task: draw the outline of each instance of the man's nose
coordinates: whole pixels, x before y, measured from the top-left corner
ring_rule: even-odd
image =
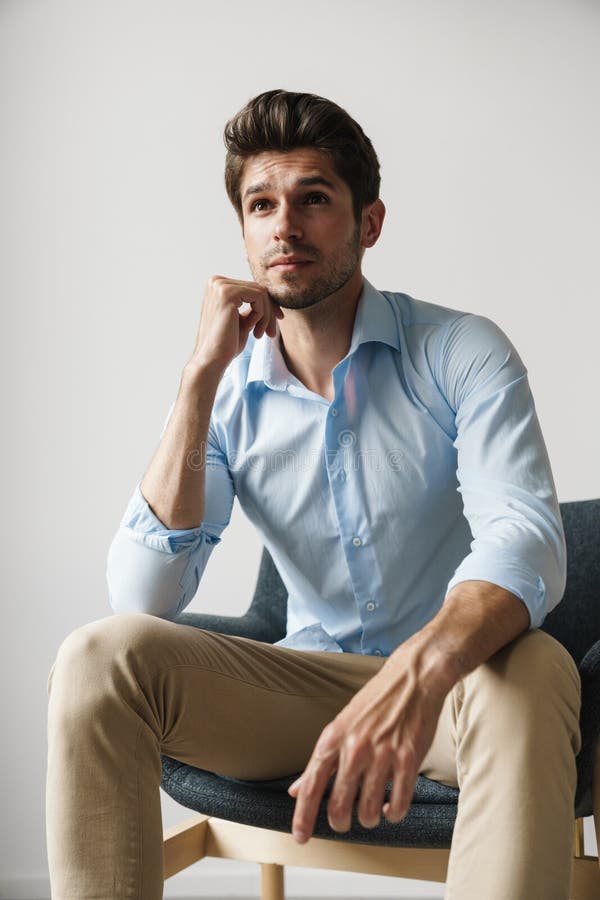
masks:
[[[302,239],[303,235],[303,230],[299,213],[291,204],[281,203],[275,215],[273,222],[273,235],[276,239],[283,240]]]

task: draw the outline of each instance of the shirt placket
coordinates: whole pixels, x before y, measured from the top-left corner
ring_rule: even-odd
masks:
[[[381,645],[380,610],[379,598],[374,595],[372,580],[370,574],[377,570],[373,543],[368,528],[358,520],[361,502],[354,463],[358,449],[359,437],[355,429],[350,428],[343,396],[343,379],[347,371],[347,363],[343,370],[334,372],[334,399],[328,408],[325,423],[325,461],[330,489],[336,513],[342,546],[362,627],[361,650],[364,654],[381,656],[388,655]]]

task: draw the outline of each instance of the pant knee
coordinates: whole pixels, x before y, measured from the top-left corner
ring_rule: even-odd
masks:
[[[147,647],[160,637],[162,620],[146,614],[129,613],[110,616],[85,624],[72,631],[61,643],[48,677],[47,690],[49,698],[58,691],[63,706],[67,703],[96,703],[116,686],[123,690],[138,682],[138,670],[143,669],[148,659]]]
[[[494,679],[499,676],[516,685],[524,684],[528,686],[533,697],[538,700],[558,695],[571,698],[571,701],[580,703],[581,681],[577,667],[570,653],[558,640],[540,629],[531,629],[520,635],[491,657],[486,665]]]
[[[67,636],[60,645],[57,656],[57,661],[65,659],[72,661],[78,660],[83,662],[122,652],[142,650],[148,639],[153,640],[160,632],[166,621],[152,615],[140,613],[125,613],[111,615],[78,627]]]
[[[521,634],[463,679],[462,694],[463,705],[469,703],[471,716],[476,711],[492,730],[516,728],[521,732],[536,732],[541,722],[564,720],[570,732],[574,751],[578,752],[580,745],[579,718],[581,703],[581,681],[575,662],[564,646],[549,634],[538,629],[532,629]]]

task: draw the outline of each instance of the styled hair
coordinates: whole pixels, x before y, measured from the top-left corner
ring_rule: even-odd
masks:
[[[361,127],[345,110],[333,102],[315,94],[291,92],[276,88],[253,98],[234,116],[226,123],[223,137],[227,149],[225,167],[225,185],[228,196],[237,213],[239,220],[243,221],[241,186],[246,158],[265,151],[285,152],[298,148],[312,148],[327,154],[335,173],[350,187],[355,220],[360,223],[363,207],[378,199],[380,187],[379,161],[370,139],[366,136]]]

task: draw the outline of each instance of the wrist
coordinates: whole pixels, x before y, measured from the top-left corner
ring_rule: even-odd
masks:
[[[433,692],[442,698],[446,696],[463,675],[459,661],[436,635],[429,632],[426,626],[398,646],[389,657],[388,662],[392,667],[397,666],[410,668],[419,681],[427,685],[428,692]]]
[[[204,387],[209,386],[216,388],[221,379],[225,369],[219,364],[201,361],[191,360],[184,366],[181,381],[182,385],[186,388],[195,389],[200,386]]]

